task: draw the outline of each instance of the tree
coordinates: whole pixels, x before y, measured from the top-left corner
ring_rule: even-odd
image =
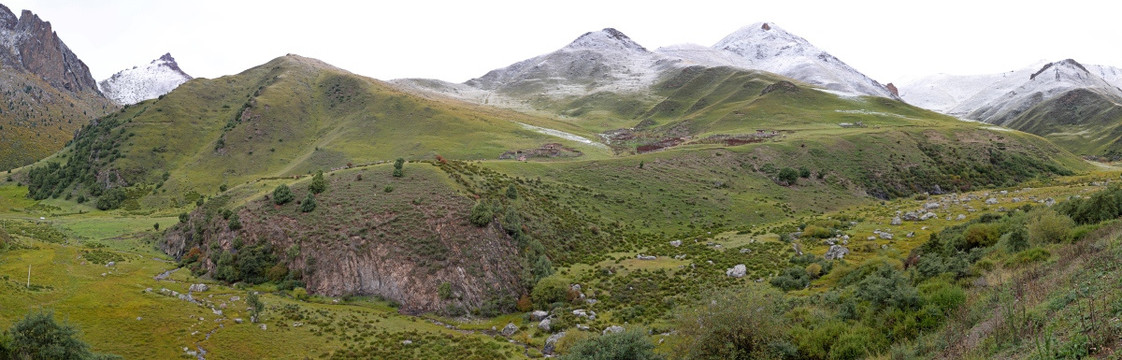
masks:
[[[792,185],[796,183],[799,174],[794,168],[785,167],[779,171],[777,177],[778,181],[785,185]]]
[[[536,307],[540,309],[549,309],[551,304],[561,302],[567,302],[570,288],[570,279],[558,275],[554,275],[541,279],[534,287],[531,293],[531,297]]]
[[[230,216],[228,223],[228,226],[229,230],[234,231],[238,230],[242,228],[242,224],[240,223],[240,219],[239,214],[235,213]]]
[[[316,206],[316,201],[312,193],[309,192],[301,204],[300,211],[306,213],[315,210]]]
[[[327,188],[327,183],[323,176],[322,169],[314,175],[312,180],[308,188],[311,193],[318,194],[324,192]]]
[[[569,348],[568,353],[559,358],[563,360],[635,360],[664,359],[653,351],[655,346],[647,337],[646,330],[639,328],[633,328],[617,333],[610,333],[580,341]]]
[[[283,205],[293,200],[294,196],[289,187],[284,184],[280,184],[273,192],[273,200],[276,205]]]
[[[394,163],[394,167],[393,176],[396,177],[402,177],[403,175],[403,169],[404,159],[402,158],[397,158]]]
[[[254,291],[249,291],[246,297],[246,302],[250,309],[251,317],[251,322],[257,323],[259,314],[264,310],[264,303],[260,299],[258,293]]]
[[[785,308],[783,294],[773,289],[760,285],[752,285],[745,288],[714,290],[703,294],[702,301],[695,306],[679,313],[675,320],[676,327],[683,339],[673,350],[676,357],[695,359],[739,359],[778,358],[780,354],[776,345],[784,342],[788,333],[788,320],[783,316]]]
[[[159,223],[154,223],[153,226],[154,230],[157,231],[159,230],[159,225],[160,227]]]
[[[78,331],[73,326],[56,323],[51,312],[44,313],[30,313],[10,328],[10,344],[4,345],[0,343],[0,354],[12,359],[119,359],[119,356],[92,353],[87,344],[76,337]]]
[[[506,196],[510,199],[517,199],[518,195],[518,192],[514,184],[510,184],[507,189],[506,192]]]

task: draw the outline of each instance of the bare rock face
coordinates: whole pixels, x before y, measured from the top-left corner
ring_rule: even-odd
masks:
[[[885,86],[894,96],[899,97],[899,91],[897,87],[892,83],[889,83]]]
[[[4,66],[16,68],[36,74],[53,87],[77,93],[84,92],[100,93],[95,82],[86,65],[67,47],[53,30],[50,23],[43,20],[28,10],[24,10],[18,18],[6,7],[0,4],[0,42],[4,46],[0,51],[0,60]]]

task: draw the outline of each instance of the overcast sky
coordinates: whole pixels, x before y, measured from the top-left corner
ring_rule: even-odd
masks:
[[[316,58],[359,74],[382,79],[421,77],[460,82],[524,59],[556,50],[586,32],[614,26],[648,49],[683,43],[694,43],[709,46],[742,26],[767,20],[807,40],[882,83],[935,73],[968,74],[993,73],[1021,68],[1041,60],[1073,58],[1083,63],[1122,66],[1122,27],[1117,19],[1122,6],[1110,1],[1057,1],[1040,4],[1026,1],[848,1],[746,0],[724,1],[690,0],[669,2],[593,0],[523,1],[276,1],[212,0],[172,1],[86,0],[0,0],[17,14],[27,8],[49,22],[63,40],[89,67],[98,81],[122,69],[143,64],[169,51],[192,76],[212,78],[236,73],[290,52]]]

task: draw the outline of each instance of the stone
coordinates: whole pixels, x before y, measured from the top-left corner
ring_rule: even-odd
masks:
[[[111,261],[106,264],[106,267],[112,267],[116,265],[117,264],[113,261]]]
[[[955,219],[959,221],[965,220],[966,219],[966,215],[964,214],[959,214]]]
[[[555,349],[557,343],[561,338],[565,336],[565,332],[562,331],[552,335],[547,338],[545,342],[545,346],[543,348],[542,353],[546,355],[552,355]]]
[[[531,312],[530,317],[531,315],[531,320],[535,321],[539,321],[547,317],[548,316],[548,312],[539,310],[534,310],[536,311]]]
[[[911,238],[915,237],[915,232],[909,232],[906,236],[907,238]]]
[[[924,208],[927,210],[931,210],[938,209],[940,206],[940,204],[936,202],[925,203]]]
[[[998,203],[998,200],[995,198],[987,198],[989,199],[985,200],[985,204],[990,205],[994,205]]]
[[[586,331],[590,330],[589,326],[581,324],[577,324],[576,327],[577,329],[582,331]]]
[[[743,264],[737,264],[732,268],[726,269],[726,275],[732,277],[736,278],[740,278],[746,275],[746,266]]]
[[[582,309],[577,309],[572,311],[572,314],[579,317],[586,318],[589,316],[587,312],[588,311],[586,311]]]
[[[918,221],[919,219],[919,214],[915,212],[908,212],[904,214],[903,213],[902,220],[913,221]]]
[[[602,336],[603,334],[614,333],[619,333],[624,331],[625,329],[622,327],[617,325],[613,325],[606,328],[602,331]]]
[[[894,217],[891,221],[891,225],[900,225],[902,224],[902,220],[901,217],[897,216],[898,217]]]
[[[739,251],[739,253],[744,254],[753,252],[752,251],[752,250],[748,248],[741,248]]]
[[[232,296],[230,299],[231,302],[235,302],[240,300],[240,296]]]
[[[938,217],[937,216],[935,213],[931,212],[926,212],[921,218],[920,216],[920,221],[925,221],[934,218]]]
[[[657,258],[657,256],[649,255],[638,254],[636,257],[637,259],[642,260],[656,260]]]
[[[197,284],[194,284],[190,285],[189,290],[191,292],[204,292],[209,290],[209,288],[206,284],[202,284],[201,283]]]
[[[512,323],[508,323],[502,330],[500,333],[504,336],[508,337],[514,334],[518,329],[518,327]]]
[[[578,292],[582,290],[582,288],[580,284],[573,284],[569,287],[572,291],[576,291]]]
[[[670,241],[670,245],[674,247],[679,247],[682,243],[682,241],[680,240],[673,240],[675,241]]]
[[[236,318],[235,317],[234,322],[238,324],[241,324],[245,321],[241,318]]]
[[[823,256],[827,260],[843,259],[845,255],[850,253],[849,249],[843,246],[837,245],[832,245]]]
[[[585,299],[585,302],[590,305],[594,305],[594,304],[598,303],[598,301],[597,299],[587,298],[589,299]]]
[[[261,330],[265,331],[266,329],[267,331],[267,324],[260,324],[259,326]]]
[[[135,319],[138,321],[141,321],[142,319],[143,318],[139,316]]]
[[[538,328],[545,331],[551,331],[551,321],[549,318],[545,318],[547,319],[543,319],[538,325]]]
[[[410,340],[404,340],[400,343],[402,343],[402,345],[411,345],[413,342]]]

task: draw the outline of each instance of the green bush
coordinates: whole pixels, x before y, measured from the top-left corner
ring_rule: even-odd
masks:
[[[792,168],[786,167],[779,171],[777,176],[777,180],[783,185],[791,185],[795,184],[799,176],[799,172]]]
[[[676,328],[683,339],[673,350],[675,357],[693,359],[748,359],[779,358],[781,351],[774,345],[786,342],[788,330],[788,319],[784,316],[785,304],[782,293],[765,286],[752,285],[746,288],[730,288],[712,291],[703,295],[702,300],[697,306],[680,312],[675,320]]]
[[[1074,226],[1074,221],[1066,215],[1060,214],[1050,209],[1045,208],[1036,210],[1029,214],[1029,220],[1026,226],[1030,243],[1035,244],[1061,243],[1068,242],[1072,239],[1071,230]]]
[[[399,158],[395,160],[394,165],[394,170],[392,175],[395,177],[403,177],[403,168],[404,160],[403,158]]]
[[[289,187],[285,184],[281,184],[274,189],[273,194],[273,202],[277,205],[283,205],[294,200],[294,196]]]
[[[1050,252],[1042,248],[1036,247],[1019,252],[1011,259],[1011,263],[1020,265],[1049,260],[1051,256]]]
[[[320,170],[314,175],[312,180],[308,188],[311,193],[318,194],[324,192],[327,188],[327,183],[324,178],[322,170]]]
[[[443,300],[447,300],[452,298],[452,291],[451,284],[447,282],[442,282],[438,287],[438,293],[439,297]]]
[[[5,358],[18,359],[119,359],[120,357],[113,355],[91,353],[87,344],[76,337],[78,332],[74,327],[63,324],[59,324],[55,321],[51,312],[27,314],[22,320],[15,323],[9,331],[10,343],[0,342],[0,355],[6,355]]]
[[[926,304],[935,306],[942,314],[947,313],[965,303],[966,297],[966,292],[962,288],[943,279],[931,279],[919,285],[918,290]]]
[[[305,213],[309,212],[314,211],[317,205],[315,198],[310,191],[306,196],[304,200],[301,202],[300,211]]]
[[[531,292],[531,297],[535,305],[539,309],[549,310],[551,304],[561,302],[567,302],[570,288],[570,279],[557,275],[552,275],[539,280]]]
[[[868,301],[878,308],[894,307],[904,310],[916,309],[920,304],[920,299],[917,291],[899,271],[889,265],[882,265],[872,273],[867,276],[857,284],[857,295],[860,299]]]
[[[967,248],[987,247],[995,244],[1001,235],[999,225],[997,224],[988,224],[978,223],[969,226],[963,233],[963,237],[966,243]]]
[[[240,221],[240,216],[236,213],[235,213],[230,216],[228,223],[228,226],[229,230],[234,231],[238,230],[242,228],[242,225]]]
[[[471,210],[470,219],[471,223],[479,227],[483,227],[489,224],[493,218],[493,214],[491,206],[482,201],[475,204]]]
[[[568,349],[568,353],[559,358],[563,360],[643,360],[664,359],[653,351],[655,346],[648,338],[645,330],[638,328],[632,328],[619,333],[609,333],[604,335],[588,338],[573,345]]]
[[[770,284],[783,290],[788,291],[806,288],[810,282],[810,276],[804,268],[798,267],[790,267],[785,269],[781,275],[771,279]]]
[[[120,207],[122,203],[126,198],[126,194],[123,188],[118,187],[105,190],[97,200],[95,205],[100,210],[107,210],[116,209]]]

